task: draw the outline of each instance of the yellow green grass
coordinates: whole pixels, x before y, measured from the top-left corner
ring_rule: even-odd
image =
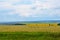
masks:
[[[43,27],[40,23],[40,25],[36,24],[29,24],[25,25],[21,25],[23,26],[19,25],[0,25],[0,40],[60,40],[60,26],[54,25],[49,26],[49,25],[46,24],[45,26],[43,23]]]
[[[56,33],[44,32],[9,32],[11,33],[7,32],[1,32],[0,35],[0,40],[60,40],[60,33]]]
[[[24,31],[29,32],[60,32],[60,26],[54,26],[56,25],[52,26],[48,26],[50,25],[45,26],[44,24],[44,26],[40,25],[41,26],[37,25],[30,24],[28,25],[21,25],[23,26],[19,25],[0,25],[0,32],[19,32],[23,31],[26,32]]]

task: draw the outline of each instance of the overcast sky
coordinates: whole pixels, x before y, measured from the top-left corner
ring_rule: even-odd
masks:
[[[4,22],[13,21],[33,21],[46,20],[60,20],[60,0],[0,0],[0,22]]]

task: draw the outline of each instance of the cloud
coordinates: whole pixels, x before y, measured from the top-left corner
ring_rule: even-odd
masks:
[[[7,13],[10,15],[18,14],[20,17],[36,17],[45,18],[49,17],[47,18],[51,18],[54,17],[52,18],[56,17],[60,17],[59,14],[60,16],[60,11],[59,13],[60,9],[58,10],[59,9],[54,9],[60,7],[60,3],[59,5],[60,1],[60,0],[2,0],[4,1],[0,0],[1,1],[0,4],[0,9],[4,9],[5,11],[5,9],[9,9],[7,10],[11,11]],[[12,11],[9,10],[14,10]],[[3,10],[2,10],[2,11],[3,11]]]
[[[0,0],[0,2],[4,2],[13,3],[19,2],[21,0]]]
[[[32,5],[16,5],[18,6],[14,6],[16,13],[20,15],[21,16],[30,16],[31,8],[30,10],[31,6]]]
[[[11,3],[5,2],[0,2],[0,8],[11,9],[13,8],[13,5]]]
[[[31,4],[30,5],[24,4],[16,5],[14,6],[16,10],[16,14],[17,12],[20,16],[25,17],[23,16],[27,17],[32,16],[32,17],[37,17],[38,15],[39,14],[41,9],[47,9],[51,8],[51,5],[50,5],[46,3],[39,2],[38,0],[35,1]],[[36,8],[34,10],[31,8]],[[37,16],[36,16],[36,15],[37,15]]]

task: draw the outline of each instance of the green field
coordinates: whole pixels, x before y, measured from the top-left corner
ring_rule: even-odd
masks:
[[[41,26],[37,24],[30,24],[26,25],[0,25],[0,40],[60,40],[60,26],[54,26],[55,24],[52,26],[45,26],[47,25],[43,26],[41,24]],[[43,25],[44,25],[44,24],[43,23]]]
[[[0,32],[0,40],[60,40],[60,33],[56,33],[44,32]]]

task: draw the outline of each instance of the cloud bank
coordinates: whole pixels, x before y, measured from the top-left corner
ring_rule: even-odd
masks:
[[[35,18],[36,17],[46,19],[50,19],[48,18],[53,19],[54,18],[55,19],[59,19],[60,17],[60,3],[59,5],[60,1],[60,0],[0,0],[0,14],[4,15],[2,14],[9,15],[15,15],[16,14],[21,17],[32,18],[32,17]]]

